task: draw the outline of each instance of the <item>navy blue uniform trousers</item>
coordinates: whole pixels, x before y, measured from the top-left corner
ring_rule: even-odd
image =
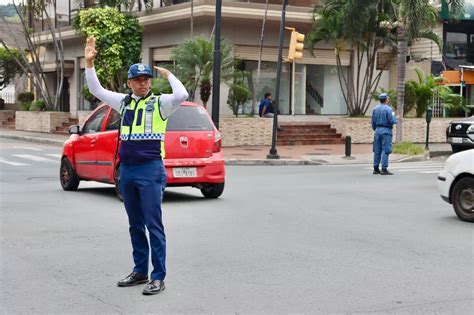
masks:
[[[120,169],[120,187],[129,220],[129,229],[133,251],[133,259],[135,265],[133,271],[148,275],[149,256],[150,248],[153,268],[151,275],[151,279],[160,280],[164,280],[166,273],[166,268],[165,264],[166,256],[166,241],[162,217],[161,203],[166,185],[166,175],[162,160],[155,160],[140,164],[128,164],[122,163]],[[147,228],[151,244],[149,245],[146,233]]]
[[[392,134],[380,134],[376,132],[374,136],[373,150],[374,154],[374,168],[378,169],[381,162],[382,170],[387,170],[389,162],[389,155],[392,151]]]

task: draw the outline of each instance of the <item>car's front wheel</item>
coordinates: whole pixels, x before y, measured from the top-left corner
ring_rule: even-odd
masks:
[[[474,177],[465,177],[457,181],[454,186],[452,190],[452,194],[451,198],[453,205],[455,211],[457,215],[461,220],[469,222],[474,222]]]
[[[223,183],[213,184],[206,184],[202,189],[201,187],[201,191],[204,197],[210,199],[214,199],[220,197],[224,190],[224,181]]]
[[[115,190],[117,197],[121,200],[119,201],[123,201],[123,197],[120,188],[120,167],[119,165],[116,169],[115,174]]]
[[[61,185],[64,190],[69,191],[77,190],[80,181],[78,176],[77,175],[68,159],[66,157],[61,160],[60,173],[60,181]]]

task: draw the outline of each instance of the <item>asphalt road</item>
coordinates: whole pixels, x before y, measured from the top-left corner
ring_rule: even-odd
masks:
[[[0,241],[0,313],[212,313],[432,313],[473,314],[474,308],[473,225],[458,220],[451,207],[440,199],[436,186],[436,173],[443,162],[437,160],[421,163],[391,164],[396,176],[373,176],[368,165],[330,167],[326,166],[279,166],[227,167],[226,191],[219,200],[204,200],[198,190],[190,188],[173,188],[166,191],[164,205],[164,218],[168,241],[167,290],[156,296],[142,296],[142,286],[118,289],[115,282],[130,273],[132,260],[126,213],[109,185],[82,182],[77,192],[63,192],[58,181],[60,148],[0,138]]]

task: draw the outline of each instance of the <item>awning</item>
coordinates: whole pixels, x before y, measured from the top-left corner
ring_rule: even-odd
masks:
[[[443,82],[440,84],[447,85],[461,85],[462,80],[465,85],[474,85],[474,67],[472,66],[461,66],[462,70],[455,70],[443,71],[441,75],[442,79],[443,77]]]

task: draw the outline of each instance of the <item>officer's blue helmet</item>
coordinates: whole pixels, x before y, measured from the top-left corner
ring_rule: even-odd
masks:
[[[383,102],[384,101],[388,99],[388,94],[386,93],[381,93],[379,96],[379,100]]]
[[[148,65],[140,63],[136,63],[138,64],[134,64],[129,68],[128,73],[128,79],[131,79],[140,76],[144,75],[148,77],[149,78],[153,78],[153,76],[150,68]]]

